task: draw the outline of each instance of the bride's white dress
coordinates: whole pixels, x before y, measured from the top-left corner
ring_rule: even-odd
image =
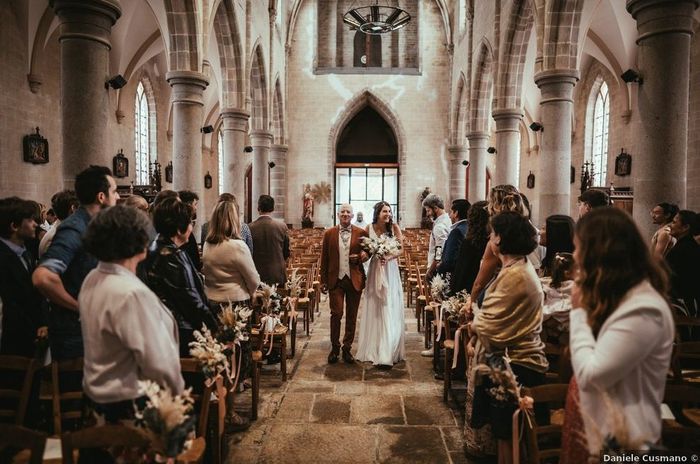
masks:
[[[391,260],[382,265],[379,259],[373,257],[369,263],[366,285],[364,292],[364,303],[360,320],[358,349],[355,357],[360,361],[369,361],[376,365],[392,365],[404,359],[405,354],[404,339],[405,329],[402,285],[397,259]],[[370,237],[377,238],[373,227],[369,227]],[[381,285],[382,279],[377,273],[384,273],[384,281],[385,285]]]

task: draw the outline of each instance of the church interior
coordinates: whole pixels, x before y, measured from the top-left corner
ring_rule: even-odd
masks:
[[[673,334],[664,340],[667,378],[654,394],[609,382],[600,390],[632,403],[655,397],[648,441],[672,454],[700,450],[698,371],[700,196],[700,0],[4,0],[0,10],[0,199],[0,240],[16,243],[0,255],[0,295],[4,337],[30,316],[12,316],[20,276],[51,313],[56,302],[71,307],[48,288],[60,277],[77,310],[88,357],[84,297],[69,289],[66,265],[56,267],[57,251],[25,260],[17,202],[30,200],[40,205],[43,215],[34,222],[37,234],[59,191],[79,189],[81,175],[91,166],[107,166],[116,191],[99,191],[95,209],[141,197],[159,235],[163,236],[152,203],[171,190],[192,210],[192,225],[183,242],[196,241],[192,276],[214,304],[208,283],[218,278],[210,263],[222,204],[234,203],[236,238],[252,235],[255,246],[240,250],[263,286],[266,280],[256,248],[273,240],[253,226],[262,214],[285,226],[283,278],[278,281],[277,326],[258,319],[229,355],[226,373],[195,382],[196,438],[189,450],[124,457],[122,462],[152,462],[166,455],[174,462],[281,463],[312,462],[401,463],[512,462],[585,462],[610,443],[581,456],[571,452],[565,438],[572,425],[555,414],[508,448],[468,447],[485,430],[472,428],[473,367],[469,367],[470,338],[482,339],[470,317],[478,278],[467,286],[469,315],[444,309],[449,299],[434,288],[436,246],[447,254],[447,233],[438,238],[438,218],[453,215],[471,231],[477,213],[461,213],[455,200],[478,204],[492,216],[491,241],[497,232],[497,191],[511,185],[532,228],[551,239],[550,218],[566,216],[571,224],[568,253],[594,252],[595,237],[586,245],[585,234],[601,217],[578,223],[590,192],[603,193],[611,221],[628,221],[647,246],[645,257],[631,288],[647,278],[665,302]],[[330,362],[334,350],[333,293],[324,276],[327,232],[347,225],[340,212],[345,204],[369,232],[377,221],[376,203],[384,201],[400,230],[403,250],[399,258],[406,353],[391,369],[360,362]],[[20,366],[18,352],[1,345],[0,371],[14,371],[21,405],[7,407],[7,384],[0,387],[0,423],[0,453],[0,462],[30,462],[28,450],[4,461],[26,431],[46,462],[73,462],[73,450],[123,444],[147,449],[150,442],[115,427],[115,444],[82,431],[110,425],[84,425],[85,409],[66,413],[88,394],[62,374],[83,370],[83,361],[42,354]],[[566,336],[546,338],[548,293],[545,289],[545,328],[536,331],[549,365],[544,382],[552,386],[521,395],[514,422],[539,421],[537,402],[550,401],[568,412],[572,373],[579,383],[582,410],[593,410],[584,355],[594,357],[615,318],[607,312],[588,340]],[[628,300],[591,297],[606,285],[573,277],[591,325],[601,309]],[[242,288],[246,296],[227,300],[250,302],[254,319],[271,308],[264,291]],[[180,356],[186,386],[203,368]],[[627,241],[624,257],[635,251],[620,228],[619,242],[609,242],[610,257]],[[634,383],[655,384],[643,376],[654,369],[626,371]],[[104,264],[116,251],[103,250],[88,270]],[[669,287],[665,295],[654,278],[658,267]],[[671,243],[656,256],[659,231]],[[496,284],[511,264],[502,254]],[[535,402],[535,413],[526,413],[523,397]],[[79,462],[110,462],[95,458],[82,452]],[[598,256],[598,268],[620,264]],[[176,216],[179,201],[162,200]],[[50,340],[55,322],[52,314],[45,325]],[[490,290],[479,288],[484,305],[488,306]],[[669,216],[658,222],[654,212],[660,208]],[[609,277],[619,287],[622,270]],[[572,314],[570,326],[587,323]],[[543,264],[539,278],[553,278]],[[101,231],[86,222],[88,236]],[[540,440],[546,428],[555,439]],[[367,298],[360,303],[360,327]],[[483,272],[486,254],[474,272]],[[644,421],[634,413],[627,421]]]

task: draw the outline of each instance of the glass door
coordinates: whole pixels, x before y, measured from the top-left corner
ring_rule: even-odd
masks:
[[[398,167],[376,167],[371,165],[360,167],[338,165],[336,169],[335,192],[334,223],[337,224],[337,212],[341,204],[350,203],[356,216],[359,211],[363,213],[365,222],[370,223],[372,219],[374,205],[378,202],[383,200],[390,204],[394,215],[394,221],[398,223],[398,206],[399,176]]]

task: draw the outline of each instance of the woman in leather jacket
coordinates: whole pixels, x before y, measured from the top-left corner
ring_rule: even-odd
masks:
[[[187,243],[192,231],[192,208],[177,198],[169,198],[160,203],[153,211],[154,226],[159,235],[155,243],[155,249],[149,252],[142,269],[143,280],[168,308],[173,314],[178,324],[181,357],[189,357],[189,342],[193,341],[193,331],[202,329],[203,324],[214,333],[218,327],[215,316],[211,311],[204,290],[202,280],[190,258],[181,246]]]

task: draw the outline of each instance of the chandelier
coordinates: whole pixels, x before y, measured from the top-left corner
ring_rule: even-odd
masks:
[[[352,8],[343,15],[343,22],[356,29],[366,34],[377,35],[388,33],[401,28],[410,22],[411,18],[410,14],[404,10],[398,7],[379,5],[379,1],[376,0],[374,5]]]

